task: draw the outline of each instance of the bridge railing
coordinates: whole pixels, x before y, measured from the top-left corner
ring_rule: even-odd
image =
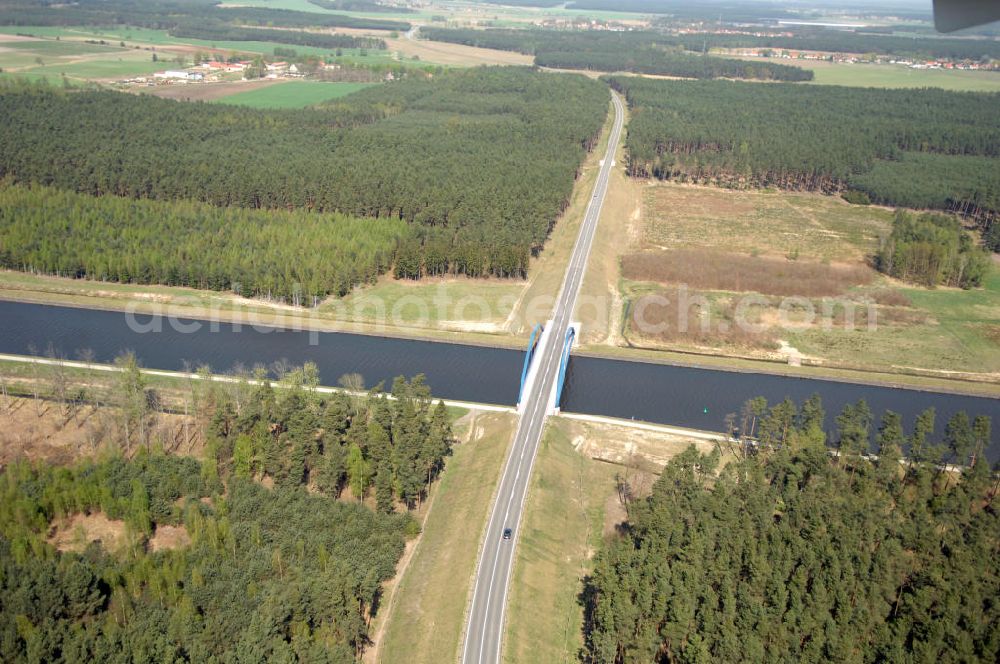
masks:
[[[570,326],[567,331],[564,342],[558,377],[556,385],[556,393],[554,405],[556,409],[560,408],[566,373],[570,357],[570,352],[575,339],[576,331],[575,326]]]
[[[524,390],[531,363],[533,359],[539,340],[544,329],[541,324],[536,324],[533,329],[529,341],[529,343],[525,358],[521,376],[519,392],[518,403],[522,402],[524,395]]]

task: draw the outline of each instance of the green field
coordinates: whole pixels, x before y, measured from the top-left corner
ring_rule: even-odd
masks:
[[[831,262],[857,262],[865,260],[877,250],[879,236],[890,233],[893,211],[879,207],[850,205],[839,197],[812,193],[755,190],[744,191],[663,183],[643,190],[643,205],[646,215],[640,246],[647,250],[697,248],[788,256]]]
[[[102,39],[116,44],[123,41],[130,47],[136,44],[170,47],[187,45],[205,48],[257,54],[272,54],[275,47],[294,49],[299,55],[333,56],[336,49],[284,44],[272,42],[244,41],[204,40],[169,36],[168,31],[124,26],[99,27],[94,26],[51,27],[46,26],[0,26],[0,33],[13,34],[28,34],[53,40],[48,43],[79,43],[83,46],[92,46],[78,41],[86,39]],[[359,49],[341,49],[343,61],[367,63],[390,62],[394,59],[390,52],[369,49],[364,57]],[[61,42],[53,41],[60,36]],[[106,49],[110,47],[95,46]],[[10,43],[4,43],[5,48]]]
[[[812,330],[789,333],[789,342],[803,352],[847,364],[858,364],[861,357],[875,365],[882,364],[900,368],[920,368],[959,372],[1000,374],[1000,271],[994,269],[984,288],[975,290],[904,288],[899,289],[912,303],[912,310],[924,319],[908,325],[879,322],[877,330],[872,332],[835,329],[827,331]]]
[[[74,56],[78,55],[115,52],[119,54],[127,52],[124,48],[114,45],[93,44],[82,41],[59,41],[52,39],[39,39],[33,40],[3,42],[4,50],[9,49],[28,52],[44,57]]]
[[[33,54],[19,52],[0,52],[0,67],[5,70],[27,68],[37,66],[36,58],[40,56]]]
[[[112,60],[95,60],[75,63],[46,65],[29,68],[23,72],[30,75],[41,75],[50,78],[64,75],[69,78],[82,80],[124,78],[154,73],[165,68],[164,63],[155,63],[150,60],[142,59],[123,59]]]
[[[447,329],[489,332],[502,332],[503,324],[511,313],[525,287],[523,282],[512,280],[480,280],[464,278],[416,282],[385,279],[366,289],[357,289],[338,302],[329,302],[320,306],[319,312],[334,314],[337,318],[357,322],[373,322],[387,318],[396,325],[435,329]]]
[[[238,93],[216,100],[220,103],[240,105],[256,108],[301,108],[347,95],[370,86],[372,84],[358,83],[340,83],[301,81],[289,81],[262,88]]]
[[[799,59],[783,60],[777,62],[814,71],[815,79],[810,84],[847,86],[852,87],[910,88],[932,87],[955,91],[994,92],[1000,91],[1000,72],[938,69],[913,69],[903,65],[881,64],[851,64]],[[734,57],[752,62],[759,62],[762,58],[734,56],[723,50],[717,53],[723,57]]]
[[[307,0],[241,0],[240,5],[249,6],[323,14],[337,14],[368,18],[379,19],[409,21],[416,19],[429,19],[432,15],[444,13],[439,11],[416,11],[411,13],[403,12],[367,12],[340,10],[331,10],[323,8],[311,3]]]
[[[44,38],[0,42],[0,66],[5,73],[22,75],[31,78],[44,78],[57,81],[64,75],[69,78],[82,80],[120,78],[151,73],[164,68],[165,64],[152,62],[152,56],[148,51],[119,47],[116,40],[106,45],[86,43],[80,40],[57,40],[47,34]],[[22,28],[18,32],[29,32],[30,30]]]
[[[802,352],[849,364],[857,364],[862,357],[874,365],[882,364],[908,368],[915,367],[947,371],[1000,374],[1000,270],[995,268],[982,289],[964,291],[950,288],[925,289],[919,288],[899,288],[912,303],[912,310],[925,319],[921,322],[905,325],[880,322],[876,332],[835,329],[827,331],[813,330],[791,333],[788,341]]]
[[[814,70],[815,76],[814,84],[839,85],[859,87],[903,88],[910,87],[935,87],[948,90],[963,91],[1000,92],[1000,72],[951,70],[918,70],[898,65],[828,64],[814,66],[796,61],[795,65]]]
[[[547,8],[506,6],[501,3],[495,4],[472,4],[468,2],[445,0],[437,0],[422,7],[411,13],[402,13],[380,12],[374,13],[323,9],[305,0],[240,0],[242,5],[330,14],[347,14],[360,17],[389,19],[416,22],[425,22],[435,17],[445,16],[449,19],[457,19],[475,16],[492,19],[496,25],[522,23],[526,20],[535,20],[545,17],[572,18],[583,16],[603,20],[637,20],[643,18],[643,14],[602,10],[590,10],[568,9],[562,6],[558,6]]]
[[[80,40],[89,39],[103,39],[110,41],[142,42],[152,44],[171,44],[180,42],[168,36],[166,31],[124,26],[109,27],[91,26],[0,26],[0,34],[10,34],[31,35],[41,38],[54,40],[58,37],[68,43],[76,43]],[[4,43],[5,48],[11,43]]]
[[[942,330],[958,342],[963,357],[982,358],[981,362],[973,361],[984,370],[1000,372],[1000,269],[995,268],[986,281],[985,288],[967,291],[957,291],[950,289],[908,289],[904,291],[915,306],[929,312],[939,324]]]

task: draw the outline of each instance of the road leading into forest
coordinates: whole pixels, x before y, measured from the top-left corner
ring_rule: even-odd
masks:
[[[572,319],[608,186],[614,158],[621,136],[624,119],[622,100],[612,92],[615,118],[607,149],[569,264],[549,325],[548,343],[538,349],[534,360],[536,377],[529,386],[509,457],[506,461],[488,524],[477,570],[462,655],[463,664],[500,663],[508,590],[530,476],[548,412],[550,398],[557,379],[564,340]],[[505,528],[513,529],[511,540],[502,539]]]

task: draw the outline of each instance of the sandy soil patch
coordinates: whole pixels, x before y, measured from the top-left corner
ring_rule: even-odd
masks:
[[[0,465],[22,458],[58,465],[68,464],[78,459],[92,457],[111,441],[118,440],[116,408],[97,409],[89,404],[65,410],[61,405],[51,401],[12,397],[5,400],[0,396]],[[199,438],[187,443],[183,442],[184,415],[158,414],[151,438],[164,441],[166,448],[179,455],[200,455],[202,444]],[[189,426],[188,431],[193,432],[197,427]]]
[[[76,514],[71,517],[54,521],[47,541],[61,552],[69,551],[80,552],[93,542],[99,543],[105,551],[114,552],[126,543],[126,525],[124,521],[109,519],[102,511],[89,514]],[[152,552],[182,548],[190,545],[191,540],[184,526],[160,525],[148,542],[148,547]]]
[[[779,340],[780,347],[778,352],[787,358],[788,363],[793,366],[801,366],[803,358],[805,357],[798,349],[792,346],[786,340]]]
[[[190,537],[184,526],[158,525],[153,536],[148,543],[149,549],[154,552],[164,550],[169,550],[186,547],[190,545],[191,541]]]
[[[564,425],[571,434],[574,447],[578,452],[593,459],[642,470],[659,470],[672,458],[693,445],[706,454],[714,448],[714,442],[672,433],[639,429],[611,424],[566,419]]]
[[[506,325],[491,322],[463,321],[439,321],[438,326],[442,329],[463,332],[494,333],[501,333],[507,331]]]
[[[541,70],[554,73],[573,74],[582,75],[592,79],[598,79],[603,76],[612,74],[609,72],[590,70],[580,70],[546,67],[540,67]]]
[[[163,294],[137,292],[139,293],[132,293],[132,298],[153,302],[161,302],[165,303],[174,300],[171,296]],[[95,291],[95,295],[99,297],[114,297],[118,294],[114,291],[102,290]]]
[[[69,518],[55,523],[48,539],[49,543],[61,552],[74,551],[79,552],[86,548],[91,542],[98,542],[107,551],[115,551],[125,540],[125,521],[109,519],[102,512],[96,512],[92,514],[76,514]]]
[[[40,460],[57,465],[69,463],[78,458],[94,454],[100,431],[98,418],[94,416],[95,410],[88,406],[80,409],[76,416],[64,424],[65,417],[54,403],[32,399],[12,398],[6,403],[0,402],[0,464],[6,464],[17,458],[25,458],[35,461]]]

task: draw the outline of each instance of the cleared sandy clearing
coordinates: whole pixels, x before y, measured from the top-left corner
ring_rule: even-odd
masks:
[[[69,518],[55,523],[48,542],[61,552],[72,551],[79,552],[92,542],[99,542],[105,550],[110,552],[116,550],[125,539],[125,523],[121,520],[109,520],[101,511],[91,514],[76,514]]]
[[[400,38],[386,40],[389,52],[398,52],[409,58],[417,56],[423,61],[437,64],[458,66],[501,65],[532,65],[533,57],[518,53],[431,41]]]
[[[68,411],[55,402],[38,399],[0,396],[0,467],[17,459],[25,459],[57,465],[69,464],[79,459],[93,457],[101,451],[105,441],[115,435],[118,414],[116,409],[83,405]],[[166,440],[175,440],[184,430],[184,416],[160,412],[152,429]],[[182,456],[196,456],[201,453],[201,441],[192,440],[190,444],[179,444],[173,452]],[[14,383],[30,384],[29,380],[1,376],[8,386]]]

